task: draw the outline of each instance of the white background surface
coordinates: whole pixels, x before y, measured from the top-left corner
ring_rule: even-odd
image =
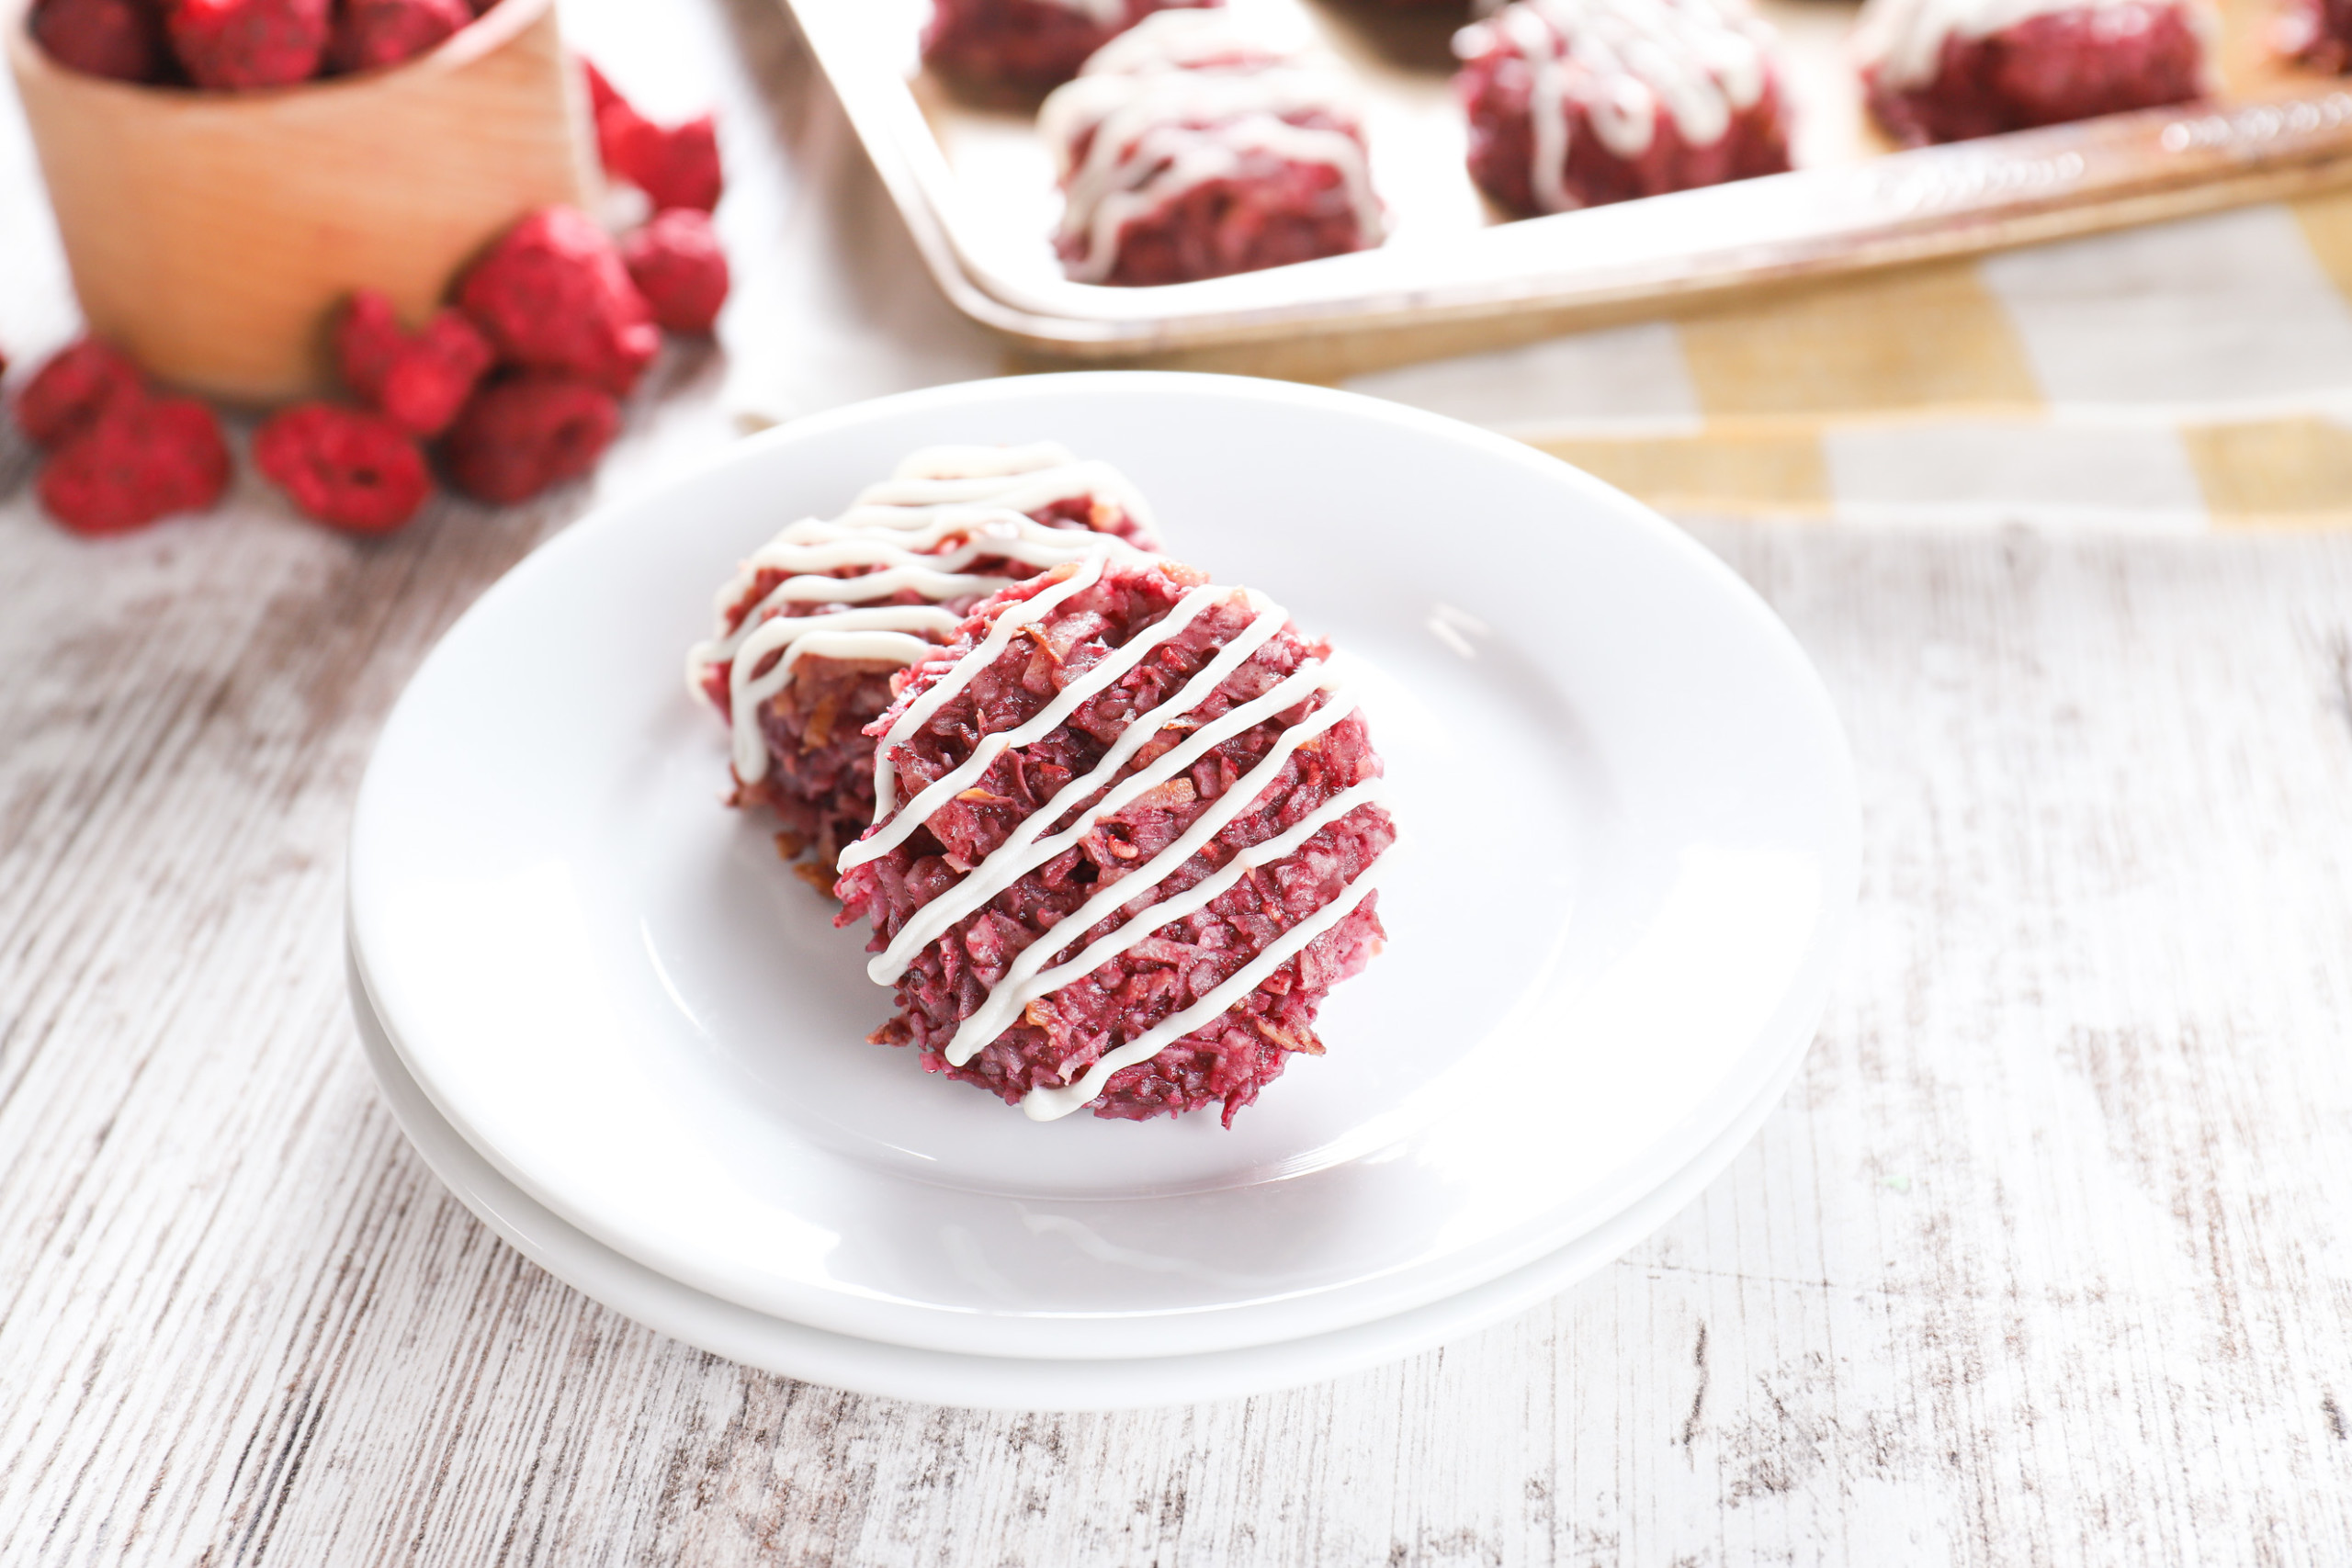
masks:
[[[984,1416],[823,1393],[691,1351],[595,1306],[497,1241],[438,1186],[380,1105],[351,1032],[339,961],[342,842],[360,768],[390,699],[448,619],[587,494],[497,516],[451,505],[390,545],[359,548],[298,525],[256,490],[218,518],[97,548],[61,537],[31,513],[21,446],[0,446],[0,1561],[14,1563],[1397,1564],[2342,1562],[2352,1557],[2352,540],[2324,536],[2171,540],[2011,531],[1885,535],[1726,524],[1697,529],[1777,606],[1824,671],[1856,744],[1868,836],[1860,938],[1804,1078],[1733,1168],[1636,1255],[1518,1320],[1408,1363],[1261,1400],[1111,1416]],[[927,292],[769,6],[567,4],[567,23],[661,114],[723,95],[743,301],[728,332],[764,380],[818,406],[991,367]],[[27,355],[71,329],[11,113],[0,118],[0,344]],[[676,355],[599,482],[616,493],[727,439],[715,359]]]

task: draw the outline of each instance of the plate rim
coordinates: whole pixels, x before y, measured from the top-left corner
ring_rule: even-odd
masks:
[[[1752,1143],[1802,1071],[1805,1053],[1795,1053],[1734,1122],[1660,1186],[1605,1224],[1502,1277],[1406,1312],[1321,1334],[1227,1350],[1074,1361],[1024,1359],[914,1348],[832,1332],[764,1314],[673,1280],[571,1225],[516,1186],[438,1111],[384,1030],[346,942],[346,978],[355,1030],[377,1089],[411,1146],[437,1180],[495,1235],[566,1286],[659,1334],[755,1370],[865,1395],[970,1409],[1081,1413],[1199,1404],[1244,1398],[1313,1384],[1397,1361],[1491,1327],[1582,1281],[1622,1258],[1684,1212]]]

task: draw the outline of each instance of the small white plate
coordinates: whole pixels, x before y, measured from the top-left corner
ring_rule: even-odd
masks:
[[[1328,1379],[1415,1354],[1502,1321],[1603,1267],[1671,1218],[1733,1159],[1780,1100],[1802,1056],[1690,1165],[1614,1219],[1555,1253],[1492,1281],[1395,1317],[1271,1346],[1192,1355],[1099,1360],[1029,1359],[908,1348],[807,1327],[694,1291],[609,1249],[556,1217],[501,1175],[438,1115],[390,1042],[354,966],[349,984],[364,1048],[396,1118],[430,1168],[484,1224],[550,1273],[605,1305],[680,1340],[749,1366],[853,1392],[944,1404],[1018,1410],[1102,1410],[1236,1398]]]
[[[700,1292],[817,1329],[934,1351],[1075,1359],[1184,1355],[1274,1344],[1395,1316],[1518,1270],[1628,1211],[1730,1128],[1810,1040],[1852,904],[1859,829],[1849,761],[1825,692],[1788,634],[1736,577],[1650,512],[1566,466],[1473,427],[1360,397],[1273,381],[1119,373],[1007,379],[907,395],[819,416],[748,442],[706,471],[580,523],[486,593],[427,660],[390,717],[358,800],[351,857],[351,943],[389,1032],[439,1112],[515,1186],[601,1244]],[[1046,1125],[863,1039],[890,1006],[824,903],[775,860],[764,824],[719,808],[724,736],[684,690],[680,664],[732,563],[788,520],[831,511],[918,446],[1044,439],[1119,464],[1154,501],[1173,552],[1272,594],[1358,665],[1409,851],[1380,897],[1390,947],[1324,1011],[1328,1056],[1299,1061],[1226,1132],[1210,1113],[1142,1125],[1076,1117]]]

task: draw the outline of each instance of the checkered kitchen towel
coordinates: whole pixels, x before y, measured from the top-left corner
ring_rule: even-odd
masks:
[[[2156,529],[2352,526],[2352,193],[2346,192],[1842,283],[1796,297],[1358,377],[1351,388],[1455,415],[1526,439],[1672,513],[1809,519],[1864,525],[2037,523]]]

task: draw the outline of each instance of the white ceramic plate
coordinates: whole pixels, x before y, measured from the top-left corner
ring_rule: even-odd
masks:
[[[922,1349],[1042,1358],[1116,1359],[1261,1347],[1395,1316],[1505,1276],[1623,1214],[1722,1135],[1804,1049],[1819,1013],[1852,900],[1859,830],[1849,762],[1826,694],[1786,631],[1732,573],[1638,503],[1519,444],[1412,410],[1284,382],[1114,373],[1006,379],[895,397],[771,431],[701,473],[580,523],[490,591],[426,661],[389,722],[358,800],[351,858],[352,948],[390,1034],[438,1111],[519,1190],[603,1245],[700,1292],[814,1328]],[[1045,1125],[863,1038],[889,1008],[823,902],[774,859],[765,825],[719,808],[724,736],[684,693],[680,662],[734,561],[795,516],[831,512],[917,446],[1048,438],[1121,465],[1154,501],[1174,553],[1271,593],[1357,662],[1410,850],[1380,897],[1389,949],[1325,1010],[1326,1057],[1298,1062],[1226,1132],[1210,1114],[1141,1125],[1077,1117]]]
[[[1025,1410],[1097,1410],[1230,1399],[1327,1379],[1417,1353],[1503,1320],[1600,1269],[1674,1215],[1734,1158],[1778,1102],[1803,1058],[1792,1055],[1785,1073],[1684,1169],[1607,1224],[1555,1253],[1485,1284],[1395,1317],[1275,1345],[1200,1354],[1093,1360],[1025,1359],[908,1348],[810,1328],[694,1291],[604,1247],[531,1200],[457,1134],[416,1084],[385,1033],[355,966],[349,985],[365,1051],[396,1118],[434,1172],[486,1224],[549,1272],[598,1301],[675,1338],[752,1367],[854,1392],[946,1404]]]

